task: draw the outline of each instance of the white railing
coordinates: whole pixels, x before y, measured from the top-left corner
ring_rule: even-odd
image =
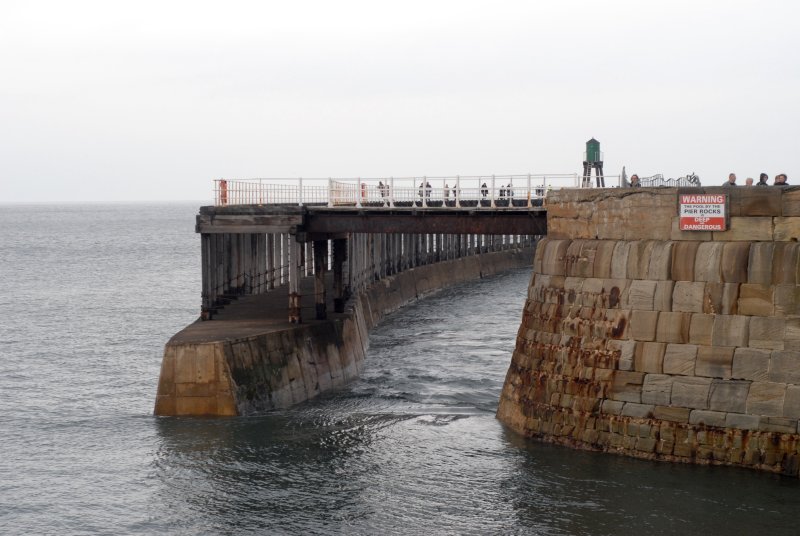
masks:
[[[581,174],[567,174],[492,175],[480,176],[426,177],[329,179],[218,179],[213,182],[216,206],[255,204],[260,205],[288,204],[293,205],[322,205],[330,207],[367,207],[374,208],[415,207],[438,208],[494,207],[523,208],[541,205],[548,192],[554,189],[582,187]],[[605,176],[612,179],[620,176]]]

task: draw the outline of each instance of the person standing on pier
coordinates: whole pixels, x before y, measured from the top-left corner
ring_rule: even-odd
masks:
[[[630,180],[630,187],[641,187],[640,181],[638,175],[636,174],[632,174]]]
[[[777,186],[788,186],[787,179],[787,175],[785,174],[779,174],[775,176],[774,185]]]
[[[753,178],[749,177],[747,177],[745,185],[748,186],[753,186],[754,180]]]
[[[488,188],[486,182],[482,182],[484,183],[481,186],[481,191],[482,197],[485,199],[487,197],[488,193]]]
[[[765,173],[761,173],[759,178],[759,182],[755,184],[757,185],[755,186],[768,186],[768,175]]]
[[[730,173],[728,179],[722,186],[726,187],[737,186],[736,183],[736,177],[735,173]]]

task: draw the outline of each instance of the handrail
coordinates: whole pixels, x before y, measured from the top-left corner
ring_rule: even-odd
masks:
[[[329,178],[295,178],[215,179],[214,184],[214,197],[216,206],[259,204],[323,205],[328,207],[347,206],[379,208],[389,208],[410,206],[440,208],[489,207],[531,207],[541,205],[548,192],[553,189],[570,188],[580,188],[582,183],[580,173],[566,174],[483,175],[431,177]]]

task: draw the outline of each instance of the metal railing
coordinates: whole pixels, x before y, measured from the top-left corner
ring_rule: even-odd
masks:
[[[350,179],[218,179],[214,181],[214,196],[216,206],[255,204],[312,205],[334,207],[429,207],[433,208],[500,207],[518,208],[540,206],[550,190],[564,188],[581,188],[581,174],[560,174],[495,175],[481,176],[358,178]],[[621,177],[606,175],[612,179]]]

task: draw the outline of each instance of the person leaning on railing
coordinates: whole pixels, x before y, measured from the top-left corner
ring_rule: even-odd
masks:
[[[641,187],[641,184],[639,178],[637,174],[632,174],[630,180],[630,187]]]

